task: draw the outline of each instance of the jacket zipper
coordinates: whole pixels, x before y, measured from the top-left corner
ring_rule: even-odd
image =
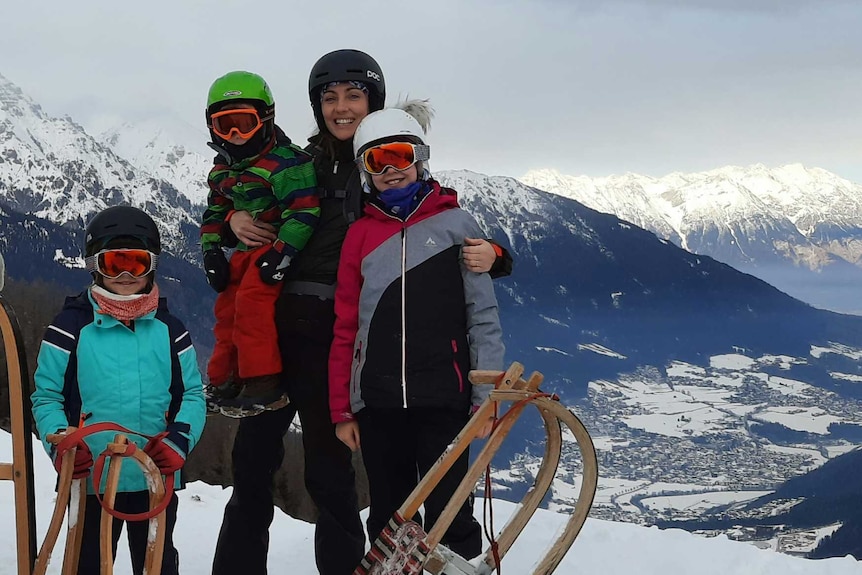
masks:
[[[406,355],[406,223],[402,222],[401,235],[402,242],[401,251],[401,277],[402,281],[401,290],[401,364],[402,392],[403,408],[407,408]]]
[[[355,394],[355,392],[358,387],[358,376],[360,363],[361,359],[361,355],[362,341],[360,341],[356,351],[354,355],[354,366],[351,383],[351,396]]]
[[[451,343],[453,354],[453,366],[457,376],[459,385],[459,392],[464,392],[464,384],[463,377],[462,373],[458,364],[457,357],[458,348],[456,340],[452,339]]]

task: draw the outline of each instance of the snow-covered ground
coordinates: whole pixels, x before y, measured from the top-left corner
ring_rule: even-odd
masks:
[[[711,356],[708,368],[677,361],[667,366],[666,377],[646,378],[635,375],[621,378],[617,381],[597,380],[589,383],[591,392],[610,397],[621,397],[631,410],[621,418],[631,428],[668,437],[700,436],[718,433],[744,433],[748,421],[778,423],[788,429],[827,436],[832,423],[862,424],[858,417],[844,409],[844,404],[836,400],[834,405],[838,412],[832,413],[823,408],[811,405],[818,398],[838,398],[833,392],[794,379],[768,374],[765,369],[775,366],[788,371],[792,365],[805,363],[805,359],[780,356],[747,357],[741,353]],[[746,400],[742,395],[746,384],[781,397],[785,405],[771,405]],[[831,348],[812,347],[811,356],[818,357],[825,353],[837,353],[855,359],[861,351],[836,346]],[[835,378],[846,380],[856,376],[839,375]]]
[[[704,538],[679,530],[668,530],[590,519],[556,572],[560,574],[599,573],[606,575],[730,575],[862,575],[862,564],[849,557],[815,561],[797,558],[729,540],[724,537]],[[180,506],[175,538],[180,554],[181,572],[185,575],[203,575],[209,572],[222,512],[231,491],[196,482],[180,493]],[[277,512],[271,531],[272,548],[269,557],[270,573],[281,573],[288,564],[292,574],[316,574],[313,559],[313,526]],[[529,574],[538,557],[550,544],[567,519],[566,515],[539,510],[502,564],[503,572],[514,575]],[[12,482],[0,482],[0,524],[3,534],[0,538],[0,574],[15,574],[14,508]],[[55,474],[47,457],[36,444],[35,464],[38,532],[40,539],[44,534],[53,505]],[[494,507],[497,528],[502,526],[506,516],[514,510],[514,504],[495,500]],[[122,543],[114,572],[120,575],[130,573],[128,554]],[[0,431],[0,461],[11,461],[11,443],[9,434]],[[58,553],[47,572],[60,573],[62,538],[57,545]],[[476,503],[477,518],[481,519],[481,503]]]

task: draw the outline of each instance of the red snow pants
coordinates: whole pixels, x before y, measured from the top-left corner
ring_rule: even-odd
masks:
[[[275,322],[275,303],[282,289],[281,282],[270,286],[261,280],[255,261],[270,246],[266,245],[253,250],[234,252],[230,260],[230,278],[227,288],[217,296],[215,304],[215,346],[207,368],[207,373],[210,384],[217,386],[224,384],[232,377],[238,377],[243,379],[260,376],[279,374],[282,369]]]

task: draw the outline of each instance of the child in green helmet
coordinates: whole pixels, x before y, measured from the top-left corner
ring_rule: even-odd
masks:
[[[215,306],[215,347],[207,369],[210,386],[207,391],[209,409],[234,417],[242,417],[284,407],[289,403],[278,376],[282,369],[274,316],[274,306],[291,259],[305,246],[317,223],[320,213],[315,172],[311,157],[291,142],[275,124],[273,95],[262,77],[249,72],[235,71],[216,79],[209,90],[206,117],[212,140],[209,144],[217,153],[214,166],[208,176],[209,196],[201,227],[201,241],[208,284],[218,293]],[[231,236],[226,224],[235,211],[249,212],[255,219],[275,226],[277,239],[263,246],[251,247]],[[222,249],[227,247],[236,247],[229,262]]]

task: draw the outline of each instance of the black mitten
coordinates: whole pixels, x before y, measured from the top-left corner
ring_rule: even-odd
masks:
[[[276,284],[284,279],[284,270],[289,266],[291,259],[290,255],[284,254],[285,243],[277,239],[268,250],[256,260],[256,266],[260,268],[259,272],[262,281],[267,284],[272,285]]]
[[[216,292],[221,293],[226,289],[230,278],[230,270],[228,261],[220,247],[206,251],[204,254],[204,267],[208,283]]]

